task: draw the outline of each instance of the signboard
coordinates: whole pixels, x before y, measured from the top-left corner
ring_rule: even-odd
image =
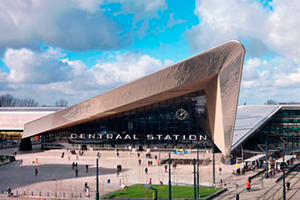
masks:
[[[80,133],[82,134],[71,133],[69,139],[72,140],[123,140],[145,140],[143,139],[150,140],[154,140],[175,141],[179,140],[186,141],[207,141],[209,136],[200,134],[201,135],[192,135],[194,134],[188,135],[168,134],[167,135],[159,134],[153,135],[155,134],[148,134],[147,133],[146,138],[141,138],[136,134],[119,134],[115,132],[105,131],[105,133],[98,133],[88,134]]]

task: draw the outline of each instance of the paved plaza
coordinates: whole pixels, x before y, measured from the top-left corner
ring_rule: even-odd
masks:
[[[0,191],[6,191],[7,187],[12,188],[13,193],[18,195],[18,199],[26,199],[35,198],[40,199],[41,196],[47,199],[85,199],[84,185],[86,181],[90,187],[90,198],[94,198],[96,190],[96,165],[97,151],[84,151],[83,156],[75,156],[65,149],[61,150],[54,150],[40,151],[38,144],[32,151],[24,152],[18,152],[16,157],[17,161],[5,165],[0,167]],[[168,184],[168,173],[165,172],[164,165],[159,166],[154,158],[155,154],[162,159],[168,158],[168,152],[152,152],[152,159],[145,159],[146,152],[141,152],[142,165],[138,165],[138,159],[137,152],[128,153],[120,151],[118,158],[115,151],[101,151],[100,166],[100,194],[102,195],[112,191],[120,189],[122,184],[126,185],[130,185],[138,183],[145,184],[149,182],[150,177],[152,180],[152,184],[159,184],[161,180],[164,184]],[[228,191],[217,199],[234,199],[236,193],[240,193],[240,199],[274,199],[279,199],[282,192],[281,182],[275,185],[275,178],[264,181],[262,190],[261,175],[252,180],[252,192],[246,192],[246,178],[255,174],[257,172],[248,172],[242,176],[232,176],[232,171],[236,167],[233,165],[223,165],[219,162],[221,154],[216,154],[216,179],[217,183],[221,179],[227,183]],[[177,165],[176,169],[172,170],[172,184],[181,185],[193,185],[193,165]],[[212,186],[212,164],[205,166],[200,166],[200,185]],[[291,181],[292,189],[287,193],[293,200],[299,195],[299,188],[298,183],[300,176],[297,171],[292,173],[288,178],[293,177]],[[192,158],[196,157],[196,153],[190,153],[186,155],[179,155],[171,154],[173,158]],[[12,154],[15,148],[0,150],[0,154]],[[211,153],[200,153],[200,159],[212,158]],[[75,170],[71,168],[73,162],[78,164],[78,177],[75,176]],[[117,175],[116,165],[122,165],[122,170],[118,177]],[[148,161],[152,161],[154,166],[148,166]],[[5,195],[0,195],[0,199],[6,199]],[[146,166],[148,169],[148,174],[144,174]],[[38,173],[35,177],[35,169],[38,168]],[[240,186],[235,190],[236,182]],[[36,161],[38,158],[38,163],[33,163],[32,160]],[[221,167],[222,171],[220,176],[219,167]],[[86,165],[88,165],[88,172],[86,172]],[[60,158],[63,152],[65,157]],[[280,177],[280,172],[276,176]],[[108,179],[110,179],[110,183],[108,185]]]
[[[57,196],[63,197],[63,195],[67,198],[84,196],[83,188],[86,181],[91,189],[91,197],[95,196],[96,180],[96,165],[97,151],[85,151],[83,156],[78,156],[78,161],[76,156],[65,150],[53,150],[41,151],[37,148],[32,151],[26,152],[19,152],[16,157],[17,161],[11,163],[0,167],[0,175],[4,181],[0,181],[0,189],[5,191],[7,187],[11,187],[15,195],[18,191],[19,195],[27,194],[35,196],[45,196],[54,197],[56,192]],[[121,184],[128,185],[139,183],[148,183],[150,177],[152,180],[152,184],[159,184],[161,180],[164,184],[168,184],[168,173],[165,172],[164,165],[159,166],[154,158],[155,154],[162,159],[168,157],[168,152],[152,152],[152,159],[146,159],[145,156],[146,152],[141,152],[142,165],[138,165],[138,159],[137,152],[130,153],[121,151],[118,158],[115,151],[101,151],[100,166],[100,194],[104,194],[121,188]],[[172,171],[172,183],[175,184],[189,185],[193,184],[193,165],[177,165],[177,169]],[[200,184],[209,186],[212,185],[212,164],[200,167]],[[218,172],[216,174],[216,180],[229,176],[232,170],[232,166],[222,166],[222,174],[220,177]],[[194,152],[186,155],[178,155],[172,154],[172,158],[193,158],[197,155]],[[75,176],[75,170],[72,169],[72,162],[78,163],[78,177]],[[11,154],[15,149],[9,149],[1,150],[0,154]],[[211,153],[200,153],[200,159],[211,157]],[[117,177],[116,168],[117,165],[122,165],[122,172]],[[216,155],[217,162],[216,169],[218,171],[220,155]],[[32,160],[38,158],[38,164],[33,164]],[[147,166],[150,160],[153,162],[153,166]],[[38,168],[38,175],[35,177],[35,168]],[[148,169],[148,174],[144,174],[146,166]],[[65,153],[64,158],[60,158],[63,151]],[[86,165],[89,165],[88,173],[86,173]],[[110,178],[110,184],[106,183]],[[24,163],[19,162],[22,158]]]

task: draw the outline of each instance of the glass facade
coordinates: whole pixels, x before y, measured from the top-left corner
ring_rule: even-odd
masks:
[[[294,148],[299,148],[300,142],[300,112],[299,108],[286,107],[276,113],[270,121],[269,121],[252,137],[243,145],[244,148],[250,150],[257,150],[261,151],[262,146],[266,143],[265,138],[267,141],[268,147],[270,150],[274,149],[274,150],[282,148],[283,144],[288,144],[288,148],[291,150]],[[258,147],[260,144],[261,148]]]
[[[204,91],[195,92],[159,102],[157,102],[131,110],[77,125],[53,132],[43,134],[41,137],[43,145],[53,145],[61,143],[85,144],[103,147],[109,145],[113,147],[117,145],[137,145],[163,147],[170,146],[193,147],[198,143],[200,147],[206,147],[211,145],[209,122],[208,120],[206,99]]]

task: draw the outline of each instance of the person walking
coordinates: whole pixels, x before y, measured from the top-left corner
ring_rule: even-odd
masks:
[[[167,172],[167,165],[165,165],[164,168],[165,168],[165,172]]]
[[[88,165],[86,165],[86,173],[88,173]]]
[[[87,183],[88,182],[85,182],[85,186],[83,187],[85,187],[84,192],[85,190],[86,197],[87,197],[91,196],[89,194],[89,187]]]
[[[148,168],[145,168],[145,174],[148,174]]]
[[[39,175],[38,174],[38,170],[39,169],[35,168],[35,176]]]
[[[139,165],[141,165],[141,159],[139,159],[138,163],[139,161]]]
[[[289,192],[290,188],[290,182],[288,182],[290,181],[286,182],[286,187]]]
[[[75,172],[76,177],[78,177],[78,167],[77,169],[76,167]]]
[[[140,158],[140,153],[136,154],[138,155],[138,158]]]
[[[11,192],[11,188],[9,186],[7,189],[7,193],[8,197],[12,196]]]
[[[251,183],[249,179],[247,179],[247,184],[246,182],[247,186],[247,191],[250,192],[251,190]]]
[[[220,167],[219,167],[219,174],[220,176],[222,172],[222,168]]]

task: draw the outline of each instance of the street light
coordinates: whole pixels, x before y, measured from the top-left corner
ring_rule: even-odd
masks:
[[[98,157],[96,160],[96,200],[99,200],[99,184],[98,169]]]

